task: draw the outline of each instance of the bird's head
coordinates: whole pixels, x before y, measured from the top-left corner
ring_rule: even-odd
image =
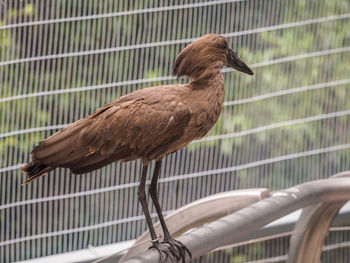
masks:
[[[252,75],[255,74],[233,50],[229,48],[229,44],[225,38],[216,34],[206,34],[194,41],[180,52],[176,58],[172,74],[178,77],[183,76],[187,76],[196,79],[208,74],[211,70],[215,70],[224,66],[231,67],[239,71]]]

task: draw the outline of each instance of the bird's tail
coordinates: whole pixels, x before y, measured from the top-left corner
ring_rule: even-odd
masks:
[[[53,167],[47,166],[38,162],[39,161],[32,161],[21,168],[21,172],[25,173],[27,176],[26,180],[23,184],[22,182],[22,186],[27,184],[34,180],[42,175],[46,174],[55,168]]]

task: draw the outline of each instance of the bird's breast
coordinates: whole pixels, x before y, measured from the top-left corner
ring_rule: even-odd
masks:
[[[198,135],[195,139],[201,138],[202,137],[214,126],[218,119],[221,113],[222,109],[222,105],[221,103],[217,103],[214,105],[209,106],[200,113],[195,120],[195,124],[197,129],[198,129]]]
[[[218,81],[217,85],[208,87],[200,91],[194,96],[191,98],[190,105],[190,109],[192,118],[189,124],[188,131],[190,139],[197,139],[202,137],[214,126],[218,119],[222,111],[223,104],[224,98],[224,86],[223,81]]]

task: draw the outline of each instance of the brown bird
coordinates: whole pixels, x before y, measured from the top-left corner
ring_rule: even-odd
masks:
[[[153,243],[152,247],[158,250],[160,254],[160,261],[165,262],[168,256],[172,261],[185,261],[186,251],[191,258],[191,252],[181,243],[171,237],[163,217],[157,194],[157,182],[162,158],[167,155],[184,147],[194,140],[204,136],[216,122],[222,110],[224,99],[224,80],[220,68],[227,66],[248,74],[253,75],[252,71],[237,55],[229,46],[225,38],[215,34],[206,34],[195,41],[182,50],[175,60],[173,72],[177,77],[186,76],[190,78],[191,82],[184,84],[167,85],[147,88],[127,94],[112,102],[105,105],[89,116],[73,123],[39,143],[32,151],[32,161],[23,167],[21,171],[27,174],[26,184],[58,167],[68,168],[75,174],[87,173],[117,161],[124,162],[138,159],[142,160],[143,166],[140,185],[138,191],[138,197],[143,209]],[[153,227],[146,200],[145,185],[148,166],[152,159],[156,161],[155,167],[149,191],[157,212],[164,234],[164,240],[159,242]]]

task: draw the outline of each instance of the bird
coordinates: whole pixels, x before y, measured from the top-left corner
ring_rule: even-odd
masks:
[[[157,185],[162,159],[167,155],[183,148],[192,141],[202,138],[215,124],[221,113],[224,100],[224,80],[221,69],[226,66],[250,75],[254,74],[247,64],[230,48],[227,39],[217,34],[209,33],[198,38],[183,49],[177,56],[174,63],[172,73],[178,78],[185,76],[190,79],[189,83],[156,86],[141,89],[125,95],[101,107],[89,116],[74,122],[40,142],[31,152],[32,161],[21,168],[22,172],[26,174],[26,184],[59,167],[69,168],[73,174],[87,173],[100,168],[114,162],[124,162],[141,159],[142,169],[138,193],[138,198],[144,213],[152,241],[152,247],[160,253],[160,262],[165,263],[168,258],[173,262],[185,262],[186,254],[191,258],[191,253],[186,246],[172,237],[166,225],[158,199]],[[145,189],[148,167],[153,160],[155,165],[149,189],[149,194],[155,207],[164,234],[162,242],[158,239],[153,226],[149,211]]]

